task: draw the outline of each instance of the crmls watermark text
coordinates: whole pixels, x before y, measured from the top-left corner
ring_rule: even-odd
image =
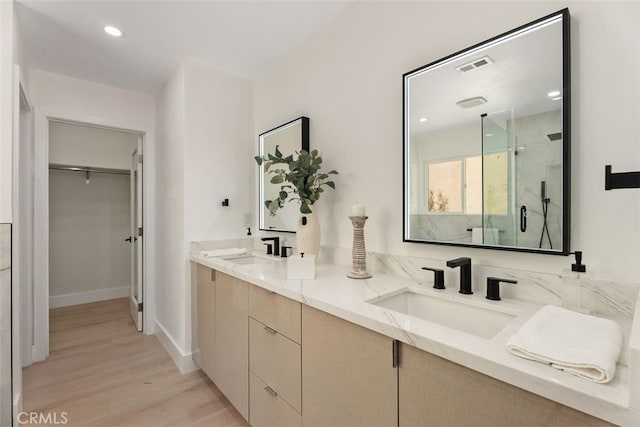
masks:
[[[63,425],[68,423],[68,412],[50,412],[46,413],[38,412],[19,412],[17,419],[20,424],[32,424],[36,425],[40,424],[53,425]]]

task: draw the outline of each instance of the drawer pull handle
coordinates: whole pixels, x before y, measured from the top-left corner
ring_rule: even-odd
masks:
[[[264,291],[270,294],[276,294],[276,292],[265,288],[260,288]]]
[[[264,390],[272,396],[275,397],[277,397],[277,392],[270,387],[265,385]]]
[[[278,332],[274,329],[268,326],[264,326],[264,329],[269,332],[275,334]]]

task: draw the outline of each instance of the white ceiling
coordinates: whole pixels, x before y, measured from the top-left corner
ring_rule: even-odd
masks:
[[[279,1],[269,0],[247,1],[98,1],[88,0],[46,1],[16,0],[16,12],[27,58],[32,67],[70,76],[133,90],[154,93],[161,87],[182,60],[193,59],[207,63],[222,71],[249,78],[259,75],[296,47],[300,46],[352,4],[353,0],[329,1],[325,0]],[[124,32],[124,37],[114,38],[106,35],[103,30],[104,25],[114,25]]]
[[[516,37],[510,36],[503,41],[453,58],[444,65],[430,68],[410,79],[409,113],[410,133],[415,136],[471,123],[480,123],[480,116],[484,113],[491,115],[500,112],[520,117],[561,109],[562,101],[550,99],[547,95],[550,91],[562,90],[562,24],[560,20]],[[457,72],[456,67],[479,59],[488,55],[495,63],[464,73]],[[481,96],[488,100],[486,104],[466,109],[461,108],[455,104],[460,100]],[[428,117],[426,122],[419,122],[420,117]]]

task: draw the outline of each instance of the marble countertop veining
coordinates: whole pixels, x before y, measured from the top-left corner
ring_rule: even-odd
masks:
[[[507,341],[540,306],[535,304],[505,298],[498,302],[487,301],[482,294],[461,295],[451,288],[444,291],[451,298],[467,299],[479,304],[497,304],[501,309],[514,310],[520,314],[495,336],[489,339],[483,338],[367,303],[374,298],[405,288],[420,288],[427,292],[444,292],[431,290],[431,284],[423,285],[413,279],[377,274],[371,278],[357,280],[346,278],[349,268],[327,264],[317,264],[315,280],[290,280],[286,278],[286,259],[272,258],[274,262],[241,265],[216,257],[208,258],[201,256],[197,250],[191,253],[191,260],[323,311],[513,385],[616,424],[626,426],[640,426],[640,413],[629,408],[640,408],[638,404],[630,401],[630,394],[635,401],[636,393],[632,393],[629,380],[630,368],[619,364],[614,378],[610,383],[600,384],[582,379],[540,363],[530,361],[511,355],[506,349]]]

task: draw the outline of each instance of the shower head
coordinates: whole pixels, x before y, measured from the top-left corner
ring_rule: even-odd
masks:
[[[561,140],[562,138],[562,132],[555,132],[557,133],[553,133],[547,134],[547,138],[548,137],[550,141],[554,141]]]

